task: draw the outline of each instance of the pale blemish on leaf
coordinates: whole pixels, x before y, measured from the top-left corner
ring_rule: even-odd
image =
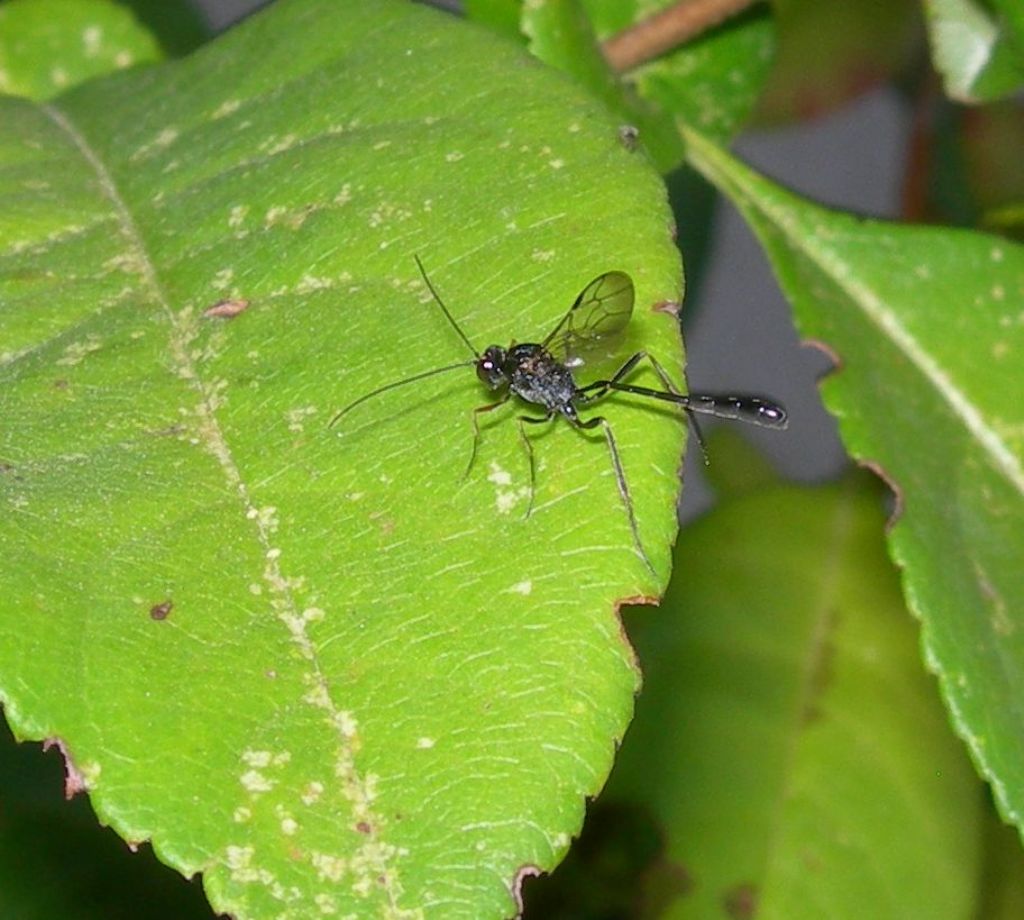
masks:
[[[241,100],[234,98],[223,101],[211,114],[211,120],[216,120],[227,116],[237,111],[241,104]]]
[[[347,860],[342,856],[314,851],[311,855],[311,863],[316,870],[320,881],[338,882],[344,877],[347,866]]]
[[[310,806],[314,804],[319,800],[323,793],[325,788],[323,784],[317,781],[313,781],[308,783],[301,796],[301,800],[305,805]]]
[[[297,294],[308,294],[313,292],[332,288],[336,284],[335,280],[327,277],[319,277],[309,274],[305,274],[294,289]]]
[[[998,246],[992,248],[990,252],[990,257],[992,261],[998,263],[1003,261],[1005,253],[1003,248]]]
[[[66,69],[59,67],[51,68],[50,75],[50,79],[53,85],[59,87],[65,86],[68,82],[69,78]]]
[[[162,129],[156,137],[149,142],[139,147],[130,155],[129,160],[133,162],[149,156],[154,153],[165,149],[171,145],[179,136],[179,129],[172,126],[167,126]]]
[[[87,57],[95,57],[99,52],[102,39],[102,30],[99,26],[93,25],[86,28],[82,34],[82,39],[84,52]]]
[[[134,57],[132,53],[126,50],[121,50],[115,55],[114,62],[116,67],[123,69],[134,63]]]
[[[249,793],[254,796],[271,791],[276,783],[268,778],[262,773],[254,769],[250,769],[244,773],[239,777],[239,781],[243,787]]]
[[[264,221],[265,227],[269,228],[280,222],[285,214],[287,214],[287,210],[284,206],[276,205],[269,208],[265,214]]]
[[[321,913],[326,916],[333,915],[338,911],[336,899],[332,895],[325,893],[321,893],[314,896],[314,901]]]
[[[285,415],[288,430],[296,433],[300,433],[304,431],[305,421],[318,412],[317,407],[311,405],[288,410]]]
[[[252,810],[247,806],[238,806],[233,813],[233,821],[236,823],[246,823],[252,819]]]
[[[408,219],[413,216],[412,212],[389,202],[381,202],[374,211],[371,212],[368,218],[368,225],[372,228],[376,228],[381,226],[387,222],[393,220],[401,222]]]
[[[73,366],[78,364],[88,355],[102,348],[102,340],[97,334],[89,334],[84,341],[72,343],[66,346],[62,355],[55,363],[62,366]]]
[[[551,160],[550,160],[548,165],[553,169],[557,170],[562,169],[565,165],[564,159],[560,158],[556,158]]]
[[[259,145],[259,149],[272,156],[286,151],[295,145],[299,139],[295,133],[290,133],[280,138],[273,135],[265,140]]]
[[[140,259],[136,252],[129,250],[125,250],[108,259],[101,265],[106,272],[113,272],[117,271],[129,274],[138,275],[144,273],[144,264]]]
[[[529,596],[532,592],[532,581],[526,580],[515,584],[509,589],[510,592],[520,594],[524,596]]]
[[[511,484],[512,479],[511,474],[501,468],[497,462],[492,461],[490,465],[491,472],[487,479],[498,486],[507,486]]]
[[[496,508],[499,514],[509,514],[517,503],[529,496],[529,487],[522,487],[518,489],[511,488],[512,480],[511,474],[500,467],[496,462],[492,461],[490,465],[491,471],[487,479],[496,486]]]
[[[417,739],[416,746],[419,749],[429,749],[434,747],[435,743],[435,739],[424,736]]]
[[[534,249],[531,253],[531,258],[533,261],[542,263],[549,262],[555,258],[556,254],[555,250],[546,249],[546,250]]]
[[[249,206],[239,204],[233,206],[230,211],[228,219],[228,225],[232,228],[237,228],[242,225],[249,211]]]
[[[218,271],[210,283],[210,287],[216,290],[223,290],[230,286],[234,278],[234,269],[230,267],[226,267]]]
[[[464,153],[457,151],[451,151],[445,155],[445,161],[452,163],[460,161],[465,157]]]

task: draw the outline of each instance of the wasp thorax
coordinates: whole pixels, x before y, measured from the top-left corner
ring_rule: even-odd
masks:
[[[507,382],[505,370],[506,352],[501,346],[492,345],[486,349],[476,364],[476,371],[479,379],[491,389],[497,389]]]

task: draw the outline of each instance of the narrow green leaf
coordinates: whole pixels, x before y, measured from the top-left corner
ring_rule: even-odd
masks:
[[[758,176],[693,132],[687,132],[692,163],[735,201],[761,239],[787,297],[793,303],[800,332],[832,348],[841,369],[823,384],[823,398],[838,418],[845,443],[856,459],[880,467],[897,492],[900,509],[888,536],[893,557],[904,570],[904,589],[911,609],[921,618],[926,663],[937,673],[955,725],[993,789],[1004,815],[1019,826],[1024,822],[1024,716],[1017,702],[1024,698],[1024,633],[1020,623],[1024,586],[1024,420],[1024,292],[1024,247],[982,234],[862,220],[812,205]]]
[[[0,92],[25,96],[39,100],[49,98],[87,80],[137,64],[156,61],[162,56],[152,35],[138,23],[128,9],[110,0],[10,0],[0,6]]]
[[[535,511],[524,520],[530,480],[512,406],[484,416],[478,462],[464,479],[471,442],[470,411],[489,400],[470,368],[377,397],[328,430],[332,413],[378,385],[472,357],[431,300],[413,262],[416,254],[475,346],[543,337],[593,277],[613,269],[631,274],[638,293],[628,346],[651,348],[676,376],[681,370],[678,324],[664,306],[680,299],[681,279],[662,182],[645,160],[623,146],[616,117],[514,45],[416,4],[283,0],[187,59],[86,84],[47,106],[6,98],[0,106],[0,538],[5,574],[0,606],[0,700],[20,738],[61,738],[101,819],[129,841],[151,839],[160,858],[187,874],[201,871],[213,907],[244,918],[321,916],[503,917],[513,912],[517,873],[555,865],[581,821],[584,797],[600,789],[631,711],[637,677],[615,613],[619,599],[657,594],[668,566],[685,424],[680,416],[615,398],[600,405],[618,440],[644,547],[660,575],[647,571],[635,547],[603,438],[558,423],[531,433],[537,466]]]
[[[1017,0],[996,0],[992,4],[974,0],[924,0],[935,68],[942,75],[946,92],[953,98],[965,102],[979,102],[1007,96],[1024,86],[1024,15]]]
[[[631,809],[654,817],[665,842],[640,875],[643,904],[662,903],[658,917],[697,918],[755,915],[760,918],[971,918],[981,871],[983,792],[948,725],[931,679],[920,666],[916,627],[903,606],[896,573],[885,555],[879,489],[862,473],[836,485],[814,489],[780,486],[727,499],[710,514],[684,530],[677,549],[679,566],[661,609],[627,618],[646,677],[634,720],[599,808]]]
[[[775,30],[770,10],[762,7],[732,18],[679,47],[631,71],[625,78],[641,97],[656,105],[672,119],[700,126],[703,131],[722,143],[738,133],[753,109],[773,63]],[[598,36],[603,40],[671,5],[674,0],[583,0],[593,19]]]

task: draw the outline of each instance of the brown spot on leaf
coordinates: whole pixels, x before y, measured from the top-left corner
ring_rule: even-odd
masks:
[[[217,302],[203,311],[203,316],[209,318],[231,319],[243,312],[249,307],[250,303],[248,300],[240,299],[228,299]]]
[[[152,619],[156,621],[161,621],[166,619],[172,611],[174,605],[172,600],[168,599],[152,606],[149,612]]]
[[[67,389],[69,385],[68,379],[63,378],[57,378],[53,383],[53,387],[58,390],[62,391]]]
[[[801,346],[810,348],[824,354],[833,366],[830,372],[826,372],[826,375],[831,372],[836,372],[842,369],[843,365],[843,361],[839,353],[832,348],[832,346],[825,342],[820,340],[807,338],[801,341]]]
[[[64,790],[65,798],[69,800],[79,793],[87,791],[87,784],[84,777],[75,766],[70,754],[62,739],[58,738],[51,738],[43,741],[42,747],[45,752],[53,747],[57,748],[63,757],[65,768],[65,779]]]
[[[359,821],[355,826],[356,830],[360,833],[365,834],[370,834],[372,830],[371,826],[368,822],[364,821]]]
[[[657,302],[652,308],[653,312],[660,313],[665,313],[678,318],[681,307],[679,302],[666,300]]]
[[[512,892],[517,908],[517,918],[522,917],[524,911],[523,890],[523,885],[526,879],[542,876],[542,870],[536,866],[531,864],[527,864],[519,868],[513,881],[512,888]]]
[[[893,501],[893,505],[886,522],[886,532],[888,533],[902,517],[904,505],[902,489],[881,464],[872,460],[858,460],[858,465],[869,470],[881,479],[890,491]]]
[[[726,892],[723,898],[723,906],[727,914],[736,920],[750,920],[755,914],[757,906],[757,889],[753,883],[743,883]]]

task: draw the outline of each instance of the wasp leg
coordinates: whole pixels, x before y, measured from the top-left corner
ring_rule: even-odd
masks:
[[[579,405],[586,405],[603,397],[624,377],[628,375],[642,359],[649,356],[644,350],[632,355],[616,372],[611,379],[595,381],[577,390],[576,399]],[[660,365],[654,362],[660,376]]]
[[[622,392],[630,392],[641,395],[658,397],[657,392],[645,387],[637,387],[621,383],[621,380],[631,372],[639,362],[645,358],[650,362],[662,383],[670,395],[677,398],[670,400],[682,408],[693,431],[706,466],[709,462],[705,439],[694,412],[686,402],[688,395],[680,393],[663,367],[652,355],[642,351],[630,357],[610,379],[595,381],[579,389],[577,395],[580,405],[585,405],[604,396],[611,390]]]
[[[572,425],[579,429],[593,429],[600,426],[603,430],[621,498],[626,511],[635,547],[643,561],[652,574],[657,575],[641,541],[633,504],[627,481],[615,439],[610,425],[606,419],[600,416],[584,421],[570,415],[566,415]],[[644,354],[637,353],[620,372],[627,373]]]
[[[534,505],[535,491],[535,465],[533,448],[523,426],[524,423],[535,424],[540,424],[551,421],[556,413],[552,412],[543,417],[518,416],[520,437],[528,458],[529,472],[529,500],[524,519],[530,517]]]
[[[511,396],[511,392],[509,389],[502,398],[491,404],[475,408],[471,414],[472,425],[474,434],[470,458],[462,478],[464,482],[468,477],[474,465],[477,456],[480,439],[480,433],[478,417],[480,414],[492,411],[508,402]]]

